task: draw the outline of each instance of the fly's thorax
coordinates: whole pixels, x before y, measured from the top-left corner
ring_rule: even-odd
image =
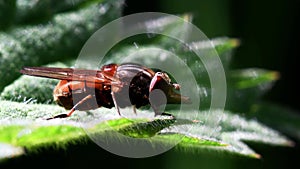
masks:
[[[65,80],[60,80],[58,84],[56,86],[53,91],[53,94],[54,98],[61,96],[67,96],[72,94],[72,90],[71,92],[69,86],[69,81]]]
[[[120,86],[112,86],[112,92],[114,92],[119,107],[125,107],[129,106],[134,105],[138,108],[145,105],[149,104],[149,88],[151,80],[153,77],[155,73],[150,69],[143,66],[137,64],[127,63],[128,64],[123,64],[118,67],[116,72],[115,77],[120,80],[121,84]]]

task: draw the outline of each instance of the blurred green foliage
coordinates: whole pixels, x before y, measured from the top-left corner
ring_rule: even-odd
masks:
[[[43,21],[35,24],[17,25],[13,25],[4,32],[0,32],[0,78],[5,80],[0,82],[0,90],[2,91],[4,87],[15,79],[20,76],[19,70],[24,66],[34,66],[44,64],[55,61],[64,61],[78,55],[79,51],[86,40],[99,28],[110,21],[116,18],[116,16],[120,16],[119,4],[122,1],[108,2],[104,2],[97,5],[98,1],[94,1],[89,5],[85,5],[78,9],[70,10],[65,12],[55,14],[54,10],[50,15],[52,16],[43,19]],[[38,11],[44,11],[44,5],[38,5],[41,3],[52,2],[50,1],[21,1],[22,6],[15,6],[18,8],[23,8],[23,4],[30,3],[24,6],[29,6],[33,5],[32,8],[37,8]],[[68,0],[60,2],[62,4],[66,3],[65,5],[74,6]],[[106,5],[106,11],[100,11],[98,10],[101,5]],[[31,12],[31,8],[25,8],[22,13]],[[13,20],[14,16],[7,16],[5,20]],[[58,5],[52,7],[57,9],[58,8],[62,8]],[[33,13],[32,15],[40,16],[39,13]],[[35,19],[35,17],[30,17],[30,19]],[[0,25],[5,25],[5,23],[0,23]],[[20,5],[18,2],[14,5]],[[3,3],[4,7],[7,3]],[[56,12],[60,12],[60,9],[56,11]]]

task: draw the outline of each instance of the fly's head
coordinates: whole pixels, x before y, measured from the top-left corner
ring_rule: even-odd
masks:
[[[154,76],[151,81],[149,89],[149,93],[155,90],[156,89],[158,89],[162,91],[166,97],[167,101],[167,103],[172,104],[178,104],[183,103],[188,104],[186,103],[191,103],[190,98],[186,96],[183,96],[177,92],[180,90],[180,85],[176,83],[172,83],[171,79],[170,78],[167,73],[161,72],[156,72]]]

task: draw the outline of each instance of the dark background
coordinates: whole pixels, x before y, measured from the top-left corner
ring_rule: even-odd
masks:
[[[140,12],[160,12],[172,14],[192,13],[194,16],[193,23],[205,33],[210,38],[225,36],[241,39],[241,45],[234,53],[232,64],[232,68],[245,68],[256,67],[280,72],[280,79],[276,82],[271,90],[264,95],[263,99],[294,109],[300,116],[300,94],[298,78],[299,69],[298,54],[300,34],[299,32],[300,28],[299,24],[300,18],[300,0],[277,0],[273,1],[255,0],[186,0],[182,1],[166,0],[137,1],[131,0],[127,0],[125,6],[124,15]],[[207,159],[205,154],[199,155],[197,157],[185,155],[176,157],[172,154],[175,166],[180,165],[187,167],[192,167],[201,166],[201,168],[220,168],[216,166],[224,166],[221,168],[260,168],[264,169],[269,168],[299,168],[300,152],[299,142],[296,140],[296,146],[292,149],[286,149],[281,147],[265,146],[249,144],[255,151],[262,155],[262,160],[225,159],[216,155],[208,156]],[[164,154],[154,158],[157,159],[164,159]],[[166,163],[172,163],[172,161],[167,160]],[[209,164],[209,166],[201,165],[199,164]],[[213,160],[218,161],[218,165]]]
[[[298,54],[298,48],[300,35],[298,30],[300,30],[299,24],[300,18],[300,1],[296,0],[277,0],[273,1],[251,0],[186,0],[182,1],[166,0],[153,0],[149,1],[127,0],[125,6],[124,15],[140,12],[160,12],[172,14],[192,13],[194,16],[193,23],[205,33],[210,38],[225,36],[238,38],[242,41],[241,45],[235,52],[232,64],[232,68],[240,68],[255,67],[273,70],[280,72],[280,79],[276,82],[274,86],[264,97],[264,99],[298,110],[300,112],[299,96],[300,94],[298,78],[299,69],[297,60]]]

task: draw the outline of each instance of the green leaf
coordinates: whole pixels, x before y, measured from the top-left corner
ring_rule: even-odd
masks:
[[[0,30],[4,30],[9,28],[12,25],[13,21],[14,16],[15,18],[16,6],[16,0],[2,0],[0,3]]]
[[[274,83],[278,80],[279,76],[279,72],[275,71],[268,70],[255,68],[247,68],[249,69],[236,70],[232,70],[228,73],[227,78],[228,90],[226,108],[227,109],[237,112],[249,112],[252,106],[253,105],[260,101],[260,98],[273,87]]]
[[[275,81],[279,79],[279,72],[266,70],[262,69],[254,68],[250,68],[248,69],[238,70],[234,70],[230,72],[228,79],[229,78],[230,87],[231,86],[238,89],[242,89],[260,86],[260,87],[262,91],[267,88],[271,88],[269,87],[263,87],[263,85],[270,85]]]
[[[31,24],[35,23],[42,22],[49,19],[54,15],[58,13],[64,12],[72,10],[75,10],[80,7],[84,4],[88,2],[88,0],[62,0],[58,3],[52,0],[35,1],[29,0],[16,0],[16,5],[15,24]],[[104,0],[96,0],[100,2]]]
[[[20,68],[26,64],[26,63],[30,63],[29,57],[25,54],[25,50],[15,39],[8,35],[0,32],[0,78],[6,80],[0,81],[0,91],[2,91],[4,87],[10,83],[20,75],[19,72]]]
[[[54,103],[52,93],[59,80],[53,79],[36,77],[28,76],[22,76],[16,80],[11,84],[5,87],[3,91],[0,96],[1,100],[7,100],[21,102],[41,103],[50,104]],[[56,63],[45,65],[47,67],[68,67],[68,66],[62,63],[58,62],[59,63]]]
[[[258,104],[254,104],[251,108],[251,112],[246,116],[252,117],[250,116],[255,117],[261,122],[273,128],[294,139],[299,141],[300,139],[300,135],[298,134],[300,130],[300,122],[299,124],[300,118],[299,113],[291,108],[288,108],[282,105],[263,101]]]
[[[159,132],[163,129],[168,127],[172,125],[175,121],[174,119],[154,119],[156,120],[145,122],[138,122],[140,123],[130,125],[125,127],[119,128],[119,125],[118,128],[118,132],[125,135],[136,138],[148,138],[153,136]]]
[[[80,144],[80,142],[85,142],[88,137],[86,131],[96,133],[100,136],[108,139],[116,139],[113,135],[115,131],[128,136],[136,138],[151,138],[151,142],[158,145],[163,144],[167,145],[175,143],[178,139],[182,141],[176,146],[178,151],[198,152],[213,151],[215,150],[221,153],[251,157],[259,157],[256,152],[247,146],[243,141],[247,141],[284,146],[288,146],[292,145],[291,141],[279,133],[263,125],[255,120],[248,120],[238,115],[233,114],[227,111],[221,111],[217,110],[200,112],[196,120],[200,122],[186,121],[189,119],[180,119],[160,118],[152,120],[146,118],[128,119],[120,118],[114,110],[102,108],[96,112],[91,112],[87,114],[82,112],[76,112],[73,117],[66,119],[60,119],[52,121],[42,120],[46,117],[64,112],[62,108],[53,105],[33,104],[16,103],[7,101],[0,101],[0,132],[1,130],[0,142],[14,146],[27,148],[30,151],[36,151],[40,148],[45,148],[55,146],[57,148],[63,148],[67,145],[72,144]],[[137,113],[148,114],[153,112],[143,110]],[[5,123],[4,120],[10,119],[11,123]],[[176,117],[176,111],[172,112]]]

